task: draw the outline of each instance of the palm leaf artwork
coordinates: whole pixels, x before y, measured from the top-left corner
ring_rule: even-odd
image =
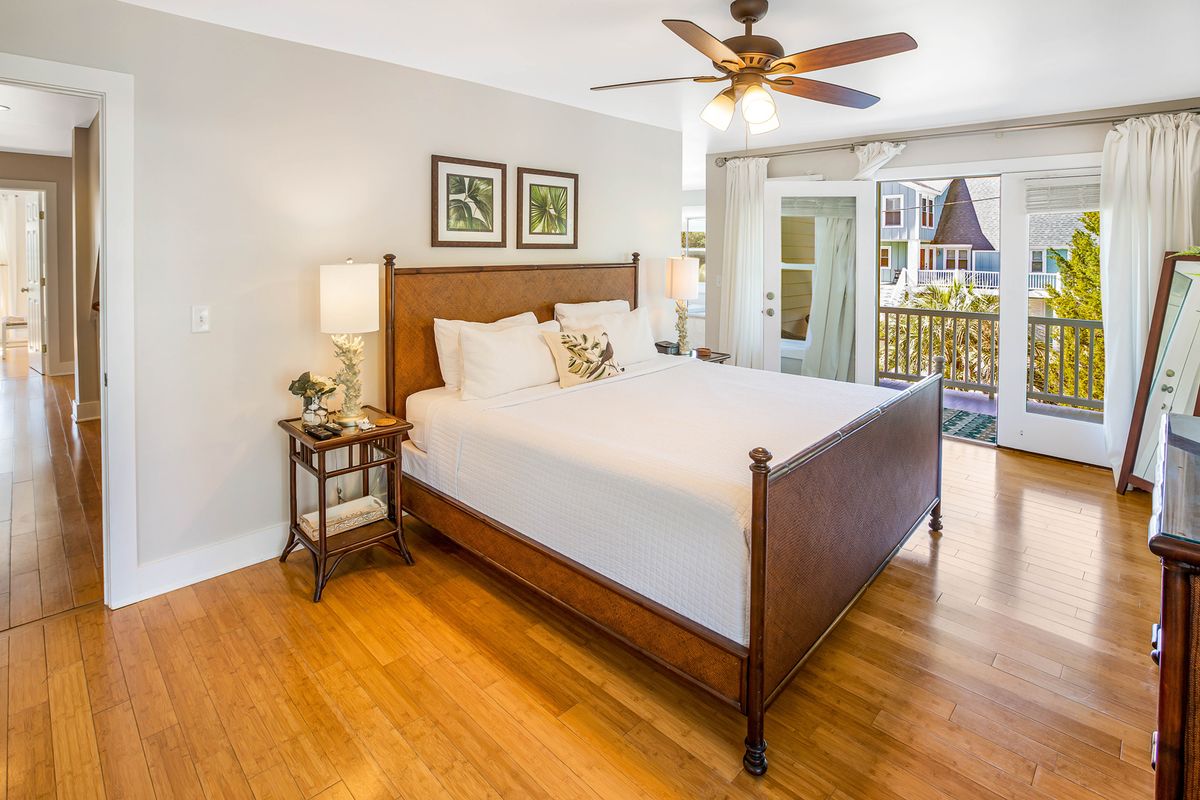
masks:
[[[562,334],[561,341],[568,354],[567,371],[585,381],[594,381],[614,375],[623,370],[613,360],[613,349],[606,334],[594,336],[584,333],[577,334]]]
[[[567,187],[530,183],[529,189],[529,230],[531,234],[565,235],[567,231]]]
[[[446,211],[447,229],[456,231],[490,232],[494,230],[493,223],[493,179],[484,177],[447,174]]]

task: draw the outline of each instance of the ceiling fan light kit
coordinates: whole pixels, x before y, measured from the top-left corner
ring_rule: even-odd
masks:
[[[733,0],[729,9],[733,18],[745,26],[744,34],[720,40],[688,20],[662,20],[665,26],[711,61],[716,70],[723,74],[649,80],[599,86],[592,90],[603,90],[688,81],[698,83],[730,82],[730,86],[711,100],[699,115],[705,122],[722,131],[728,128],[738,101],[742,103],[742,114],[751,135],[775,130],[780,126],[775,105],[769,90],[832,104],[861,109],[875,104],[880,98],[857,90],[797,76],[804,73],[870,60],[915,49],[918,44],[906,33],[895,33],[844,42],[787,55],[782,45],[773,38],[753,33],[753,26],[767,14],[769,0]]]

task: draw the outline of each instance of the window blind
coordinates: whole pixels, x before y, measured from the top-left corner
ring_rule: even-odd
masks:
[[[1100,182],[1098,174],[1081,176],[1045,178],[1029,178],[1025,179],[1026,209],[1028,213],[1045,213],[1098,210],[1100,202]]]

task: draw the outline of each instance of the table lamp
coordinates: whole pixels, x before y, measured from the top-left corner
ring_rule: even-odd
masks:
[[[321,332],[331,334],[335,352],[342,365],[334,380],[343,387],[344,397],[341,411],[333,415],[333,421],[344,427],[353,427],[367,418],[361,408],[361,364],[363,360],[364,340],[359,334],[377,331],[379,327],[379,269],[376,263],[355,263],[349,258],[345,264],[325,265],[320,266],[320,314]]]
[[[688,355],[691,350],[687,332],[687,301],[697,299],[699,295],[699,259],[694,257],[673,257],[668,259],[667,296],[676,302],[677,319],[676,326],[678,345],[680,355]]]

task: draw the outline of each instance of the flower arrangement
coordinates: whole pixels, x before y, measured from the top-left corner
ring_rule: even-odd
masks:
[[[323,404],[324,399],[335,392],[338,388],[338,384],[330,377],[314,374],[306,371],[289,383],[289,392],[295,396],[300,397],[304,405],[302,419],[307,424],[320,424],[329,416]]]

